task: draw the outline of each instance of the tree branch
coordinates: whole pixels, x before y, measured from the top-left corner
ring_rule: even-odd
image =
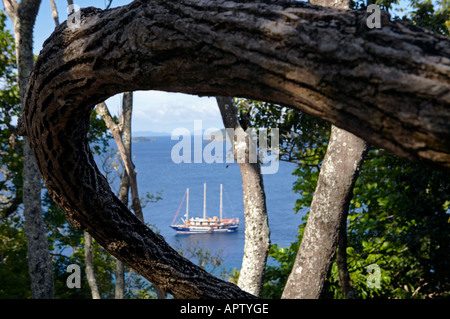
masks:
[[[13,22],[13,24],[16,23],[14,22],[17,17],[19,4],[16,0],[3,0],[3,2],[6,12]]]
[[[110,130],[118,147],[118,149],[125,167],[126,172],[130,181],[130,185],[132,196],[132,204],[131,206],[135,213],[138,218],[144,223],[144,219],[141,205],[140,203],[138,190],[136,172],[130,156],[129,156],[119,131],[119,127],[114,121],[105,103],[104,102],[97,104],[97,111],[103,118],[107,126]]]
[[[51,5],[52,17],[54,20],[56,26],[60,25],[59,24],[59,18],[56,4],[54,0],[49,0]]]

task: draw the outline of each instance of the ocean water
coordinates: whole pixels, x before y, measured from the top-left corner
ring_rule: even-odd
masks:
[[[240,269],[243,255],[245,222],[243,211],[243,195],[241,174],[237,162],[227,163],[226,156],[227,143],[203,141],[192,136],[191,143],[191,163],[175,163],[172,159],[172,148],[181,141],[171,140],[170,136],[148,137],[154,141],[136,142],[132,144],[133,161],[136,167],[139,192],[141,197],[147,192],[156,195],[160,190],[162,199],[155,203],[148,203],[144,210],[144,218],[146,223],[150,223],[165,239],[173,247],[185,250],[190,248],[207,249],[213,254],[218,254],[224,263],[213,272],[218,274],[224,270]],[[278,171],[274,174],[267,174],[263,175],[271,236],[271,243],[286,246],[295,241],[303,213],[295,214],[293,210],[295,202],[299,195],[294,193],[292,189],[295,178],[292,174],[295,164],[280,161]],[[180,222],[186,211],[186,200],[180,205],[187,188],[189,188],[189,217],[201,217],[203,213],[203,193],[204,183],[206,183],[206,216],[219,216],[220,190],[220,184],[223,184],[223,218],[239,217],[240,223],[238,231],[231,233],[197,234],[183,235],[178,234],[170,227],[179,208],[180,210],[176,221]],[[201,163],[194,163],[194,148],[203,150],[208,147],[223,148],[222,162],[207,163],[207,157],[201,159]],[[118,186],[118,179],[112,183],[112,188],[117,194]]]

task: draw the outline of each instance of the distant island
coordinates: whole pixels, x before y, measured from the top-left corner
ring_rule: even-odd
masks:
[[[150,139],[146,137],[137,137],[132,139],[132,142],[152,142],[156,141],[156,138],[152,138]]]
[[[204,141],[221,142],[226,142],[227,140],[226,130],[225,128],[223,129],[213,132],[208,136],[204,137]]]
[[[141,136],[159,137],[160,136],[171,136],[171,133],[169,132],[164,132],[146,131],[133,131],[133,135],[134,134]]]

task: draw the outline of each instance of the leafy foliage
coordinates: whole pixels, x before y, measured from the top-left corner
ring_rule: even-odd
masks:
[[[28,266],[26,257],[27,253],[26,242],[26,237],[24,232],[23,221],[18,215],[12,215],[0,221],[0,298],[15,298],[26,299],[31,298],[30,280],[28,273]]]
[[[450,197],[450,177],[444,173],[422,165],[408,162],[378,150],[374,150],[364,164],[363,169],[355,187],[348,227],[349,243],[347,250],[349,261],[349,268],[356,287],[363,297],[385,296],[402,298],[421,297],[441,297],[450,295],[450,251],[449,247],[450,237],[450,229],[448,204]],[[375,262],[382,269],[380,290],[368,290],[365,281],[361,282],[362,269]]]
[[[6,15],[0,10],[0,178],[0,218],[8,216],[18,208],[22,200],[22,169],[23,165],[22,156],[22,141],[18,138],[14,122],[20,113],[20,105],[19,92],[17,84],[15,51],[13,35],[5,28]]]
[[[302,166],[309,166],[317,168],[325,153],[326,147],[328,143],[330,126],[327,122],[317,119],[311,116],[293,109],[265,102],[243,99],[234,99],[242,118],[244,114],[251,120],[251,126],[258,130],[262,128],[278,128],[280,135],[280,159],[285,161],[294,162]],[[311,134],[315,135],[315,139],[310,138]]]
[[[31,294],[26,257],[26,241],[20,207],[22,200],[22,142],[18,137],[15,130],[14,120],[20,113],[20,102],[17,84],[15,51],[13,35],[5,27],[5,21],[6,17],[3,11],[0,11],[0,179],[0,298],[30,298]]]
[[[417,25],[425,28],[440,34],[448,36],[450,35],[450,0],[440,0],[436,1],[426,0],[411,0],[411,6],[413,10],[410,14],[410,18],[405,18],[405,20],[409,20]]]
[[[209,272],[213,272],[219,267],[223,264],[223,259],[221,255],[224,251],[220,250],[214,253],[209,249],[202,247],[199,241],[192,239],[182,243],[178,239],[175,245],[175,249],[182,255],[186,258],[190,260],[203,269],[207,270]]]

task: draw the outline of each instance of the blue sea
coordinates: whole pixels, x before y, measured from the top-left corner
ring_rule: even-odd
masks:
[[[137,171],[137,179],[140,198],[148,192],[156,196],[160,191],[162,199],[154,203],[148,203],[144,209],[144,218],[146,223],[152,224],[154,229],[159,232],[172,247],[186,251],[194,249],[203,249],[204,253],[209,252],[220,257],[224,263],[212,271],[217,275],[225,271],[230,271],[235,268],[240,270],[243,256],[245,223],[243,211],[243,194],[241,173],[238,164],[226,159],[228,143],[204,141],[200,138],[192,137],[191,144],[191,163],[176,163],[172,160],[171,151],[180,140],[172,140],[170,136],[150,137],[151,141],[133,142],[132,147],[133,161]],[[263,174],[264,185],[271,233],[271,243],[286,247],[295,241],[303,213],[294,214],[295,202],[299,195],[292,190],[296,178],[291,174],[296,164],[280,161],[278,171],[274,174]],[[186,212],[186,199],[180,207],[187,188],[189,188],[189,217],[201,217],[203,213],[203,199],[204,183],[206,183],[206,213],[208,217],[219,216],[220,194],[220,184],[223,185],[223,218],[239,217],[240,223],[238,231],[231,233],[200,234],[182,235],[176,233],[170,226],[179,209],[177,220],[179,223]],[[208,147],[223,148],[223,159],[213,163],[207,163],[206,157],[199,163],[194,163],[194,148],[200,149],[200,144],[202,150]],[[112,184],[113,191],[117,194],[119,182],[117,178]],[[112,141],[111,146],[116,144]]]

